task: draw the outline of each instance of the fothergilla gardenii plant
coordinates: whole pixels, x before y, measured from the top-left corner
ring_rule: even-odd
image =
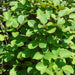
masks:
[[[0,75],[75,75],[75,0],[0,0]]]

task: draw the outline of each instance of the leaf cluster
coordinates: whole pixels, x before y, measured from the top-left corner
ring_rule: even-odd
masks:
[[[75,73],[75,0],[1,0],[0,5],[0,73],[2,73],[4,75],[74,75]]]

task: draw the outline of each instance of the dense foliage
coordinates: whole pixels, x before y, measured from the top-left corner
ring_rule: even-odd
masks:
[[[5,75],[74,75],[75,73],[75,0],[0,0],[0,74]]]

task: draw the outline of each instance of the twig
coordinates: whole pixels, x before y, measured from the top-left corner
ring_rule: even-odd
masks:
[[[18,34],[21,36],[25,36],[26,38],[26,35],[22,34]]]

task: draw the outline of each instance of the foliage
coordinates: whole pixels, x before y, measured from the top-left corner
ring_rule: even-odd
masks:
[[[75,73],[75,0],[1,0],[0,3],[0,73],[2,73],[2,75],[74,75]]]

